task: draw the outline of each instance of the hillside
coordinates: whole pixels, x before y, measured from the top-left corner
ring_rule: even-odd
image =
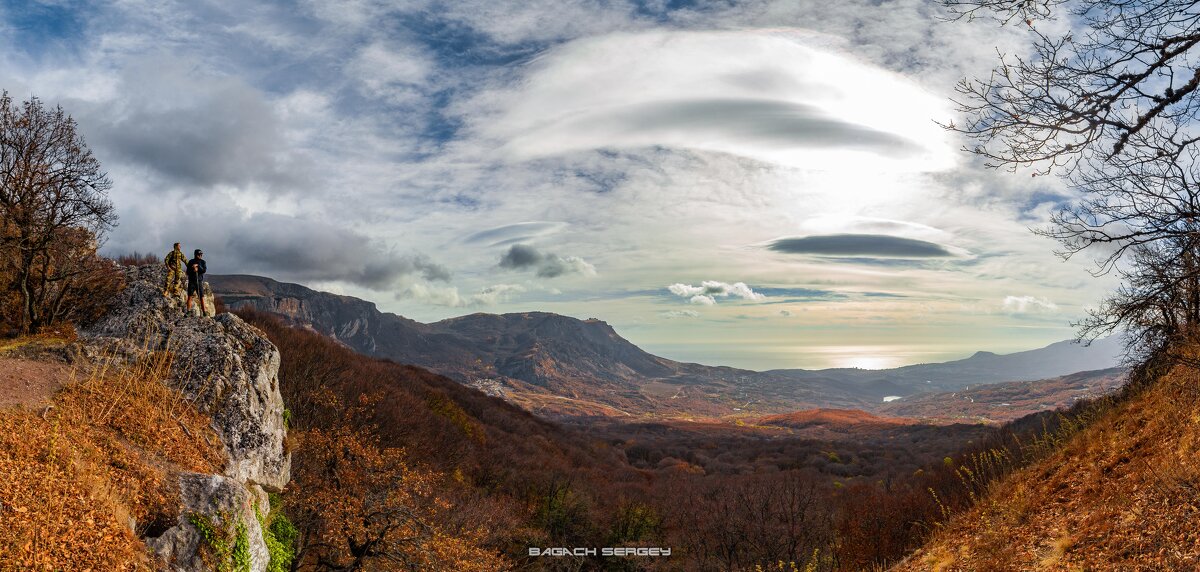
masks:
[[[1121,367],[1093,371],[1085,371],[1048,379],[1006,382],[978,385],[954,392],[922,393],[884,403],[875,410],[879,414],[921,419],[995,423],[1011,421],[1041,411],[1068,408],[1079,400],[1101,397],[1118,389],[1126,380],[1126,371]]]
[[[554,423],[512,403],[420,367],[365,356],[307,323],[291,328],[275,314],[245,309],[209,317],[182,314],[177,300],[161,297],[156,267],[126,269],[130,286],[109,315],[83,331],[83,340],[38,350],[9,350],[0,358],[9,373],[0,376],[0,395],[18,408],[0,411],[5,431],[0,448],[0,491],[15,510],[1,512],[0,561],[61,568],[90,546],[95,569],[154,568],[155,554],[185,570],[220,569],[213,562],[244,553],[257,572],[273,559],[273,522],[292,522],[298,570],[351,567],[361,558],[367,569],[396,569],[397,558],[427,570],[505,570],[613,569],[613,562],[591,557],[556,561],[526,557],[529,546],[671,546],[677,550],[670,560],[629,562],[626,570],[743,569],[783,561],[818,570],[856,570],[871,562],[892,561],[920,542],[938,510],[927,491],[933,486],[945,500],[959,481],[940,467],[1008,434],[992,425],[922,423],[858,410],[824,409],[767,415],[656,420],[575,417],[568,423]],[[459,335],[470,341],[493,331],[570,341],[590,321],[519,314],[498,317],[481,314],[434,324],[425,334]],[[72,382],[69,367],[108,355],[119,360],[82,383]],[[598,352],[622,344],[598,327],[583,344]],[[208,527],[227,539],[213,544],[201,539]],[[555,350],[586,363],[570,346]],[[1043,427],[1040,418],[1023,419],[1025,427]],[[894,532],[881,544],[879,527]],[[947,502],[964,507],[966,494]],[[637,362],[638,353],[613,358]]]
[[[184,311],[182,295],[163,296],[164,268],[153,265],[121,269],[122,289],[104,314],[78,332],[66,325],[58,337],[42,335],[15,339],[0,346],[0,363],[7,372],[0,377],[0,476],[0,568],[50,570],[237,569],[264,572],[272,562],[285,567],[288,555],[274,547],[271,523],[277,520],[267,493],[279,493],[290,481],[291,464],[284,410],[277,377],[280,353],[260,332],[232,314],[208,315]]]
[[[431,493],[451,508],[423,520],[445,529],[461,530],[465,541],[479,548],[474,569],[579,570],[612,569],[613,563],[594,558],[560,562],[524,558],[529,546],[590,546],[616,542],[677,548],[671,560],[630,562],[629,570],[714,570],[731,560],[750,570],[755,563],[810,559],[815,548],[824,554],[860,548],[835,544],[832,537],[838,507],[849,498],[835,495],[837,484],[901,479],[996,430],[983,425],[879,427],[867,425],[850,432],[836,431],[842,421],[814,430],[717,422],[676,421],[629,423],[616,418],[580,419],[568,424],[551,423],[512,404],[423,369],[364,356],[310,330],[286,326],[274,315],[243,309],[238,314],[264,331],[282,351],[281,390],[292,411],[292,430],[302,444],[294,453],[293,479],[299,496],[287,495],[288,513],[299,526],[323,526],[355,514],[359,505],[332,501],[365,492],[342,485],[344,475],[330,469],[332,451],[306,445],[312,435],[349,432],[344,439],[368,436],[371,449],[399,451],[410,471],[423,471]],[[350,540],[342,530],[329,530],[331,543],[309,549],[304,558],[337,560],[351,551],[341,542]],[[772,503],[782,493],[808,503],[801,513],[771,503],[769,510],[782,512],[763,523],[758,502]],[[782,544],[770,541],[788,534],[787,524],[802,522],[806,532]],[[338,471],[358,473],[350,465]]]
[[[1102,401],[1086,427],[1064,441],[1061,450],[992,484],[972,509],[960,515],[935,534],[934,539],[893,570],[906,571],[1037,570],[1196,570],[1200,563],[1200,451],[1200,371],[1189,365],[1176,365],[1146,374],[1147,381],[1123,397]],[[1200,346],[1191,346],[1184,351],[1193,364],[1200,355]]]
[[[619,335],[611,325],[597,319],[582,320],[541,311],[500,315],[477,313],[426,324],[378,310],[373,303],[255,276],[211,276],[214,291],[232,308],[251,308],[283,317],[291,323],[320,332],[363,354],[421,366],[551,418],[602,416],[624,418],[656,417],[683,418],[778,414],[813,408],[877,409],[886,397],[955,391],[978,384],[1017,380],[1034,380],[1115,365],[1117,340],[1108,338],[1088,348],[1062,341],[1041,349],[1004,355],[981,352],[965,359],[937,364],[920,364],[888,370],[837,369],[756,371],[679,362],[650,354]]]

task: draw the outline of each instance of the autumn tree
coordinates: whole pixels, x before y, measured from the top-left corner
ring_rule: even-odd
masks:
[[[378,570],[382,571],[457,570],[481,572],[508,568],[507,559],[480,546],[484,530],[458,530],[451,533],[442,527],[439,514],[453,510],[452,504],[436,494],[438,474],[412,466],[401,449],[382,445],[376,435],[361,428],[336,427],[303,431],[297,436],[303,450],[295,457],[293,471],[294,485],[300,493],[295,496],[294,518],[299,531],[297,561],[298,567],[329,571]]]
[[[992,167],[1060,175],[1078,195],[1078,200],[1061,208],[1038,233],[1059,241],[1058,255],[1066,259],[1085,251],[1095,256],[1094,275],[1118,272],[1125,278],[1125,287],[1080,324],[1080,338],[1090,340],[1118,329],[1133,332],[1131,350],[1140,355],[1168,345],[1200,323],[1200,290],[1196,289],[1200,268],[1200,170],[1200,130],[1196,121],[1200,103],[1200,1],[1131,2],[1124,0],[943,0],[953,14],[963,19],[990,18],[1026,29],[1033,45],[1027,54],[1003,56],[988,78],[965,79],[957,86],[959,110],[966,116],[963,125],[949,125],[973,142],[967,147]],[[1157,265],[1171,260],[1172,268],[1164,273]],[[1163,313],[1164,303],[1179,304]]]
[[[16,317],[16,325],[23,333],[66,319],[85,318],[114,286],[113,272],[95,255],[105,232],[116,225],[117,215],[106,195],[112,184],[77,129],[77,123],[60,107],[49,108],[33,97],[18,105],[7,92],[0,93],[0,273],[0,284],[7,300],[5,318]]]

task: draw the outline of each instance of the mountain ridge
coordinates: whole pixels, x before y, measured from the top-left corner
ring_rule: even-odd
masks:
[[[214,290],[230,308],[251,308],[281,316],[294,325],[316,330],[361,353],[425,367],[451,378],[551,416],[628,415],[717,416],[782,413],[819,407],[872,410],[887,397],[960,389],[973,384],[1046,378],[1114,365],[1102,356],[1116,345],[1111,339],[1089,349],[1057,342],[1044,348],[1003,355],[982,351],[961,360],[931,364],[916,364],[888,370],[834,368],[821,370],[785,369],[761,371],[681,362],[653,355],[620,336],[610,324],[598,318],[580,319],[547,312],[495,314],[477,312],[426,324],[379,310],[372,302],[251,275],[210,276]]]

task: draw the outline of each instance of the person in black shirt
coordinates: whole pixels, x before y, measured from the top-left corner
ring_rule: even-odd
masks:
[[[193,295],[198,297],[202,315],[206,315],[207,311],[205,306],[203,286],[204,278],[206,271],[206,263],[203,259],[203,251],[197,248],[194,252],[194,258],[188,261],[186,270],[188,281],[186,306],[185,311],[189,313],[192,306]]]

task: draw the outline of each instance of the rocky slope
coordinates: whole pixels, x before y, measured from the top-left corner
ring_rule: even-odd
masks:
[[[1087,349],[1064,341],[1039,350],[1003,355],[981,352],[963,360],[874,371],[855,369],[753,371],[678,362],[650,354],[620,336],[609,324],[597,319],[582,320],[550,313],[473,314],[426,324],[378,310],[373,303],[255,276],[211,276],[214,289],[230,308],[251,308],[284,317],[292,323],[326,334],[360,353],[424,367],[547,416],[614,416],[717,417],[733,415],[782,413],[811,408],[877,409],[886,397],[959,390],[967,386],[1013,380],[1033,380],[1115,365],[1117,340],[1105,340]]]
[[[284,445],[286,434],[283,404],[278,385],[279,352],[263,334],[232,314],[213,315],[211,292],[207,305],[210,315],[200,316],[198,306],[185,313],[182,297],[164,297],[161,287],[165,277],[161,266],[126,267],[127,286],[108,315],[84,332],[85,352],[97,356],[117,356],[132,360],[151,352],[169,352],[174,357],[166,383],[178,390],[200,411],[209,415],[228,458],[222,474],[183,474],[178,480],[183,506],[178,522],[157,537],[144,539],[175,571],[210,570],[202,554],[203,534],[196,523],[205,523],[219,529],[244,529],[249,545],[251,571],[265,571],[269,557],[256,514],[269,511],[266,491],[279,491],[290,479],[290,456]]]

